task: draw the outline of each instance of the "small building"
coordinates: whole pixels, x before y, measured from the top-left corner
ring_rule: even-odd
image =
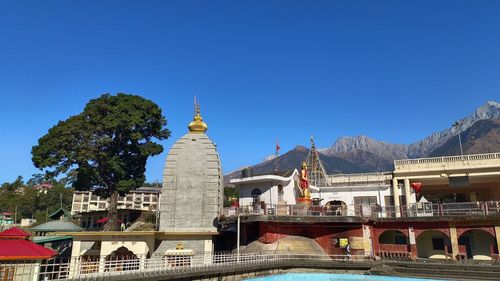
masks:
[[[35,233],[35,236],[45,236],[48,234],[56,232],[79,232],[85,230],[79,226],[72,221],[72,215],[68,212],[62,208],[60,208],[49,216],[49,221],[31,228],[30,230]]]
[[[135,210],[148,211],[158,211],[159,194],[162,192],[160,187],[140,187],[130,192],[125,196],[118,196],[117,207],[119,209]],[[73,215],[81,213],[93,212],[106,211],[109,205],[109,200],[96,195],[89,191],[76,191],[73,195],[71,214]]]
[[[58,254],[54,251],[46,248],[29,241],[30,233],[24,231],[16,227],[12,227],[4,231],[0,232],[0,261],[2,265],[0,268],[0,276],[2,276],[2,281],[14,281],[12,280],[29,281],[38,280],[38,271],[42,260],[50,259]]]
[[[0,213],[0,229],[7,227],[9,227],[15,224],[14,219],[12,216],[12,213],[6,212],[2,212],[4,213]]]
[[[73,237],[68,235],[53,235],[57,232],[60,233],[80,232],[85,230],[72,221],[72,215],[62,208],[60,208],[49,216],[50,221],[36,226],[30,229],[36,235],[33,239],[33,242],[53,250],[57,252],[57,261],[67,261],[71,256]]]
[[[313,200],[313,205],[322,208],[326,211],[336,212],[340,215],[358,215],[361,209],[353,207],[361,205],[374,206],[392,205],[391,185],[392,173],[388,172],[382,173],[345,174],[331,175],[327,175],[328,186],[311,187],[311,196]],[[274,174],[250,176],[239,179],[233,179],[230,183],[238,187],[240,191],[239,206],[245,210],[255,213],[278,214],[290,214],[298,196],[298,189],[297,184],[299,171],[295,170],[287,176],[275,175]]]

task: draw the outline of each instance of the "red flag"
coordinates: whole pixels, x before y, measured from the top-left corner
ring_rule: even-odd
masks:
[[[277,141],[276,146],[276,151],[279,151],[280,149],[279,143]]]

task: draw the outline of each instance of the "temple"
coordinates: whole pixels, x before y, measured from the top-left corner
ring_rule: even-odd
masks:
[[[241,178],[230,180],[240,191],[239,208],[226,208],[226,214],[241,217],[241,252],[266,249],[283,250],[293,253],[308,251],[338,255],[345,254],[347,243],[356,255],[380,258],[414,259],[421,258],[462,260],[466,259],[481,260],[498,260],[500,240],[500,153],[395,160],[393,171],[356,174],[326,174],[312,144],[311,151],[301,169],[280,174],[254,175],[245,170]],[[304,194],[301,188],[305,185],[305,178],[309,184],[311,203],[304,211]],[[297,246],[299,239],[306,248]]]
[[[159,231],[177,235],[177,239],[169,240],[163,240],[156,251],[156,255],[162,255],[166,253],[175,254],[177,250],[200,252],[212,253],[213,249],[213,236],[218,234],[217,229],[217,219],[222,212],[223,194],[223,182],[221,162],[215,144],[205,133],[208,127],[200,115],[200,105],[195,103],[195,114],[194,119],[188,126],[189,132],[181,138],[177,140],[168,153],[163,176],[163,184],[160,205],[160,216]]]

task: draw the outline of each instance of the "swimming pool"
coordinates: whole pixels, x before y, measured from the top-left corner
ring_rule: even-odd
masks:
[[[349,274],[332,274],[310,273],[287,273],[285,274],[273,275],[255,278],[245,279],[247,281],[309,281],[439,281],[435,279],[406,278],[400,277],[379,276],[371,275]]]

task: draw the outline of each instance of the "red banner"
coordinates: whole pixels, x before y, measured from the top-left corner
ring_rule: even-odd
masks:
[[[422,187],[422,183],[420,182],[413,182],[415,183],[411,183],[411,188],[417,193],[419,193]]]

